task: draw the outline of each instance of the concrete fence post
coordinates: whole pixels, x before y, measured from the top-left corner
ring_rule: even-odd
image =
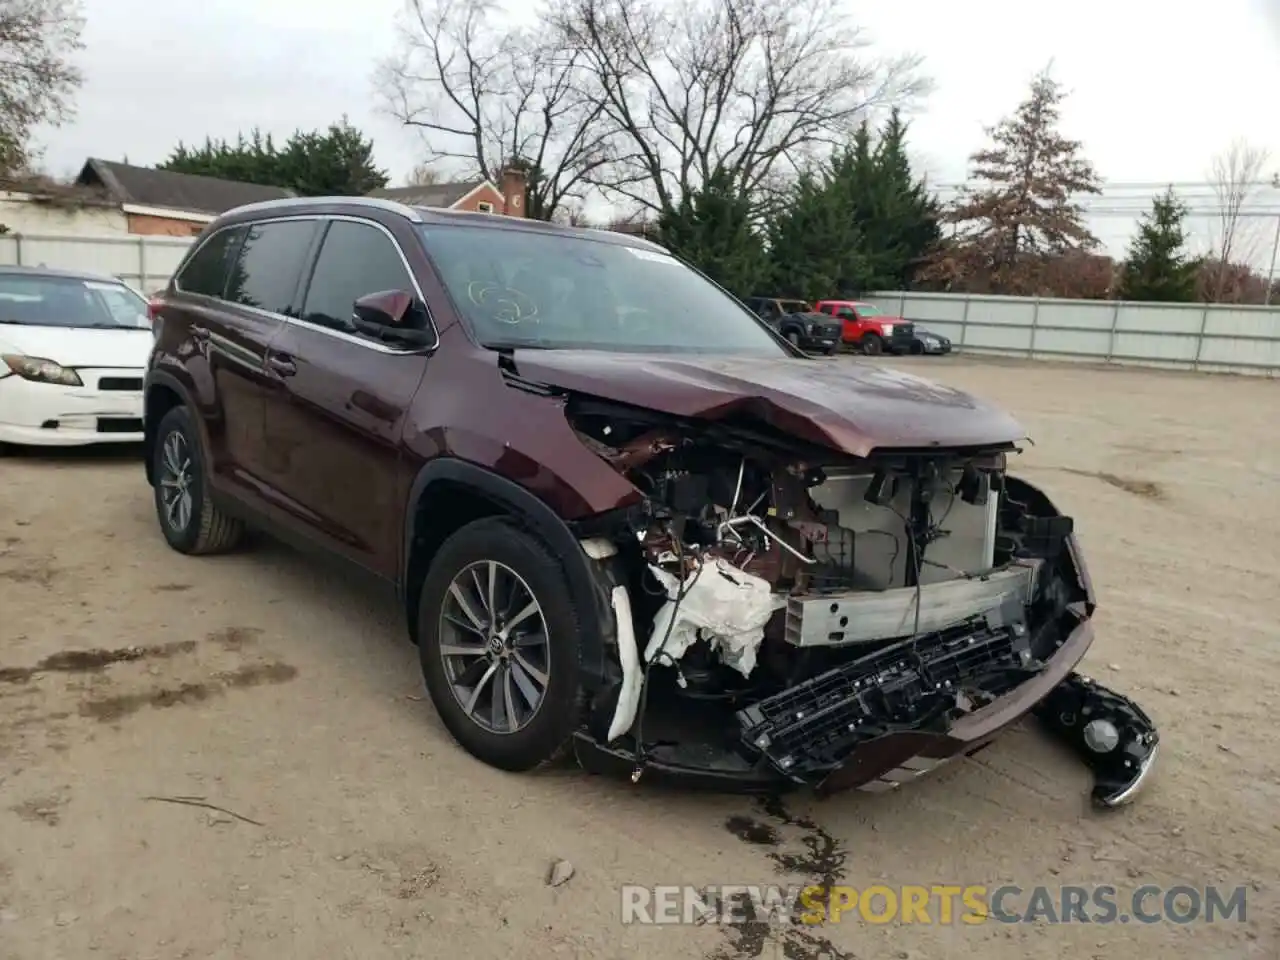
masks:
[[[1031,321],[1030,338],[1027,356],[1030,359],[1034,359],[1039,317],[1041,302],[1041,298],[1037,297],[1034,303]]]
[[[1107,363],[1112,362],[1114,356],[1115,344],[1122,301],[1116,301],[1113,308],[1109,336],[1107,351],[1105,359]]]
[[[1207,323],[1210,314],[1211,306],[1207,302],[1202,309],[1201,321],[1197,338],[1195,356],[1193,362],[1193,370],[1198,370],[1200,366],[1204,341],[1206,337]]]
[[[966,294],[963,301],[963,309],[961,321],[961,328],[959,342],[959,346],[962,350],[965,345],[966,341],[971,301],[971,296]]]
[[[144,295],[148,293],[147,288],[149,284],[147,270],[146,242],[145,237],[140,235],[138,238],[138,262],[139,288]]]
[[[14,233],[15,255],[15,265],[20,266],[24,265],[23,260],[23,246],[21,233]]]

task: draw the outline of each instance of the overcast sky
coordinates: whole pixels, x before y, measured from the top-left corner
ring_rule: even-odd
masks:
[[[914,147],[936,183],[963,179],[967,155],[983,144],[983,129],[1016,106],[1034,73],[1053,59],[1054,73],[1070,91],[1063,122],[1067,133],[1080,139],[1103,176],[1114,182],[1203,182],[1212,156],[1238,136],[1272,151],[1272,170],[1280,170],[1280,129],[1274,102],[1280,86],[1280,0],[1218,0],[1169,4],[1150,0],[1075,0],[1074,4],[1001,0],[848,0],[851,13],[883,50],[918,52],[937,87],[913,122]],[[220,0],[204,6],[171,0],[84,0],[88,23],[82,60],[86,78],[75,122],[44,136],[46,168],[57,175],[74,172],[88,155],[148,164],[162,161],[177,141],[201,142],[206,135],[231,138],[254,125],[283,137],[296,128],[324,127],[344,114],[374,138],[377,158],[398,180],[418,159],[414,137],[377,113],[369,75],[378,60],[393,50],[393,20],[403,0]],[[1109,246],[1122,242],[1132,224],[1112,217],[1096,227]]]

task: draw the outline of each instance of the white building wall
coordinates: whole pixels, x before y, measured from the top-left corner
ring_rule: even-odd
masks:
[[[44,202],[33,201],[22,194],[0,192],[0,223],[6,226],[10,233],[20,233],[71,236],[114,236],[128,233],[128,217],[118,208],[94,207],[64,207]]]

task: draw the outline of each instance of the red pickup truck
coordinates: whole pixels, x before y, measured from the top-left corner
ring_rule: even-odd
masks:
[[[856,346],[864,354],[873,355],[888,351],[896,354],[910,352],[914,335],[914,324],[900,317],[885,315],[873,304],[867,302],[844,300],[823,300],[814,305],[815,311],[842,319],[842,342]]]

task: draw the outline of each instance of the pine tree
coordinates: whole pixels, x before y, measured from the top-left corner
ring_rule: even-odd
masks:
[[[769,246],[771,253],[771,294],[813,300],[831,298],[860,280],[865,271],[857,220],[851,213],[851,203],[844,184],[831,176],[804,172],[792,186],[783,209],[769,227]]]
[[[915,270],[935,247],[940,237],[938,204],[923,181],[914,175],[906,148],[907,125],[895,108],[880,133],[878,141],[869,155],[865,156],[867,136],[864,130],[855,141],[856,164],[853,171],[862,183],[856,214],[862,234],[867,273],[861,289],[902,289],[909,283]]]
[[[1090,162],[1082,155],[1082,143],[1064,137],[1058,130],[1064,91],[1046,69],[1034,79],[1029,96],[1012,115],[987,131],[993,144],[971,156],[971,177],[980,184],[967,192],[945,218],[959,228],[959,237],[947,254],[959,279],[972,279],[976,273],[984,285],[998,292],[1033,293],[1041,266],[1049,258],[1091,250],[1099,244],[1084,223],[1084,212],[1075,196],[1100,193],[1100,179]]]
[[[1152,210],[1141,219],[1137,235],[1130,245],[1121,276],[1121,297],[1126,300],[1160,302],[1192,302],[1196,300],[1200,260],[1186,256],[1185,245],[1189,235],[1184,225],[1187,209],[1170,186],[1164,194],[1154,198]]]
[[[730,292],[740,297],[752,296],[767,271],[767,259],[762,240],[753,223],[751,200],[741,194],[729,173],[717,172],[712,175],[700,189],[684,197],[676,209],[662,215],[658,222],[659,240],[674,253],[691,263]]]

